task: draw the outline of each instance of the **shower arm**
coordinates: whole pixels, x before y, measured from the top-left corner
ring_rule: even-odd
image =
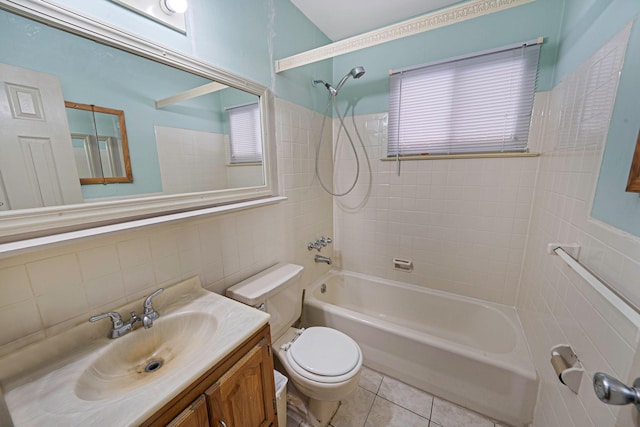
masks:
[[[348,73],[342,78],[338,84],[335,89],[336,93],[337,95],[337,93],[345,83],[347,80],[351,75],[351,73]]]

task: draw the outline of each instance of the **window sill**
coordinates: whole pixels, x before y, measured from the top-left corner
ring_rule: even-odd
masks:
[[[262,162],[248,162],[244,163],[227,163],[226,166],[229,167],[233,167],[252,166],[262,166]]]
[[[422,155],[414,155],[395,157],[386,157],[379,160],[384,161],[394,161],[398,160],[402,161],[411,160],[433,160],[456,159],[470,159],[493,158],[507,158],[530,157],[536,157],[540,156],[540,153],[466,153],[464,154],[452,154]]]

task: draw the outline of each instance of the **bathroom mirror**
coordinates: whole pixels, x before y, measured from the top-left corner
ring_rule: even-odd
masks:
[[[6,42],[0,53],[0,65],[12,70],[15,82],[1,77],[4,88],[15,87],[15,96],[6,96],[10,89],[0,90],[0,115],[0,156],[6,163],[0,162],[0,243],[70,230],[275,195],[274,140],[271,110],[273,101],[267,88],[198,60],[73,13],[61,6],[34,0],[0,0],[0,33]],[[247,105],[255,106],[250,122],[240,125],[230,123],[231,112]],[[234,148],[247,145],[260,154],[251,161],[233,161]],[[28,194],[18,203],[12,203],[12,194]],[[34,81],[20,81],[20,76],[35,73]],[[6,141],[17,141],[12,149],[2,151]],[[83,125],[74,122],[83,113],[87,122]],[[11,111],[23,109],[26,113],[17,116]],[[248,142],[237,135],[252,135]],[[25,170],[12,178],[12,170]],[[12,188],[15,182],[23,182],[19,189]],[[36,165],[27,171],[21,164]],[[47,87],[41,86],[40,79],[49,82]],[[102,122],[112,129],[102,131]],[[5,129],[20,128],[13,134]]]
[[[127,139],[126,125],[124,111],[98,106],[65,101],[66,112],[69,125],[75,161],[79,176],[80,184],[103,184],[123,182],[133,182]]]

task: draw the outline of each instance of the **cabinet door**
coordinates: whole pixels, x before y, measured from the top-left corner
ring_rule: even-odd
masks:
[[[273,363],[271,357],[269,345],[265,341],[253,348],[224,375],[205,392],[211,417],[210,422],[213,427],[266,427],[276,422],[274,406],[275,402],[273,378]]]
[[[205,397],[206,396],[201,396],[188,407],[167,425],[167,427],[210,427],[209,419]]]

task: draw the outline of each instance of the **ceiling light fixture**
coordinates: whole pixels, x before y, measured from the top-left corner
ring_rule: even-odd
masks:
[[[176,13],[181,14],[185,13],[188,7],[188,3],[187,0],[160,0],[161,7],[165,13],[172,14]]]
[[[156,21],[186,35],[186,13],[188,6],[188,0],[111,0],[111,1],[136,12],[146,17]]]

